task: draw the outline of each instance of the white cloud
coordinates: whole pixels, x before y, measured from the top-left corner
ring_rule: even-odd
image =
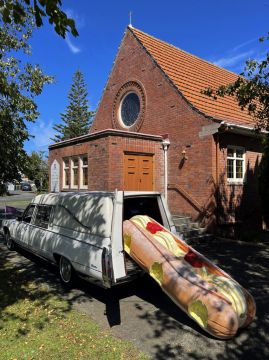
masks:
[[[76,28],[79,29],[83,28],[85,26],[85,22],[84,17],[83,17],[74,11],[73,9],[69,8],[65,10],[66,15],[70,18],[74,20],[76,25]]]
[[[72,9],[70,8],[68,8],[64,10],[67,16],[75,21],[75,25],[77,29],[78,30],[82,29],[85,25],[85,22],[84,17],[83,17]],[[65,41],[69,48],[72,53],[76,54],[80,52],[81,52],[81,48],[75,45],[74,44],[72,40],[71,42],[71,38],[69,34],[70,33],[66,33]]]
[[[252,59],[260,60],[264,55],[263,51],[264,51],[263,47],[258,38],[253,38],[248,40],[225,51],[221,56],[217,57],[218,56],[211,57],[210,61],[218,66],[223,67],[231,71],[235,72],[240,73],[244,70],[245,64],[247,60]]]
[[[76,54],[82,51],[81,50],[80,48],[76,46],[72,43],[68,33],[67,32],[65,39],[65,41],[67,44],[72,53]]]
[[[239,64],[241,64],[245,61],[248,60],[251,55],[253,55],[254,51],[252,50],[238,54],[234,55],[230,54],[217,60],[213,60],[213,63],[221,67],[233,67]]]
[[[235,52],[242,48],[246,47],[247,45],[251,45],[250,44],[255,42],[258,43],[258,39],[254,38],[256,39],[251,39],[240,44],[234,47],[234,48],[231,50]]]
[[[42,119],[38,119],[35,123],[28,124],[28,129],[29,133],[33,136],[30,140],[26,142],[24,147],[27,152],[29,153],[33,151],[37,151],[48,150],[48,146],[54,142],[50,139],[55,136],[55,130],[53,130],[53,122],[51,121],[46,122]]]
[[[66,15],[70,18],[73,18],[74,20],[75,15],[73,9],[69,8],[65,9],[65,11]]]

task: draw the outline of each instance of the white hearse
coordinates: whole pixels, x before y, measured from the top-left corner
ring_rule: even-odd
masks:
[[[161,194],[156,192],[132,192],[114,191],[116,192],[53,193],[36,196],[25,210],[22,216],[16,219],[3,221],[2,229],[8,249],[12,250],[18,245],[58,265],[61,279],[66,284],[73,283],[76,274],[105,287],[110,287],[132,279],[142,272],[124,251],[122,228],[123,221],[137,214],[150,216],[163,225],[170,231],[175,232],[175,227],[165,201]]]

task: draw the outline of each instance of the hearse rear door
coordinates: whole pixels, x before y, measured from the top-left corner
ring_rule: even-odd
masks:
[[[123,212],[123,191],[115,191],[113,211],[112,229],[111,240],[111,253],[113,268],[113,279],[115,283],[117,280],[126,276],[124,249],[122,234]]]

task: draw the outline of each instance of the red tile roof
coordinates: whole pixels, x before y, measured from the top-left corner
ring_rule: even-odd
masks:
[[[198,110],[204,114],[219,120],[223,120],[243,125],[254,126],[254,120],[245,109],[243,112],[233,97],[227,96],[223,98],[219,97],[217,101],[201,93],[200,91],[209,87],[214,88],[234,82],[238,77],[238,75],[188,53],[174,46],[153,37],[133,27],[129,27],[130,30],[174,85],[186,99],[190,103]]]

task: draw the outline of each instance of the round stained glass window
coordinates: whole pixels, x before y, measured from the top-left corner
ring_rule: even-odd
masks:
[[[120,117],[123,124],[127,127],[129,127],[133,125],[138,118],[139,117],[140,109],[140,100],[137,94],[133,92],[132,92],[130,93],[129,93],[122,99],[120,107]]]

